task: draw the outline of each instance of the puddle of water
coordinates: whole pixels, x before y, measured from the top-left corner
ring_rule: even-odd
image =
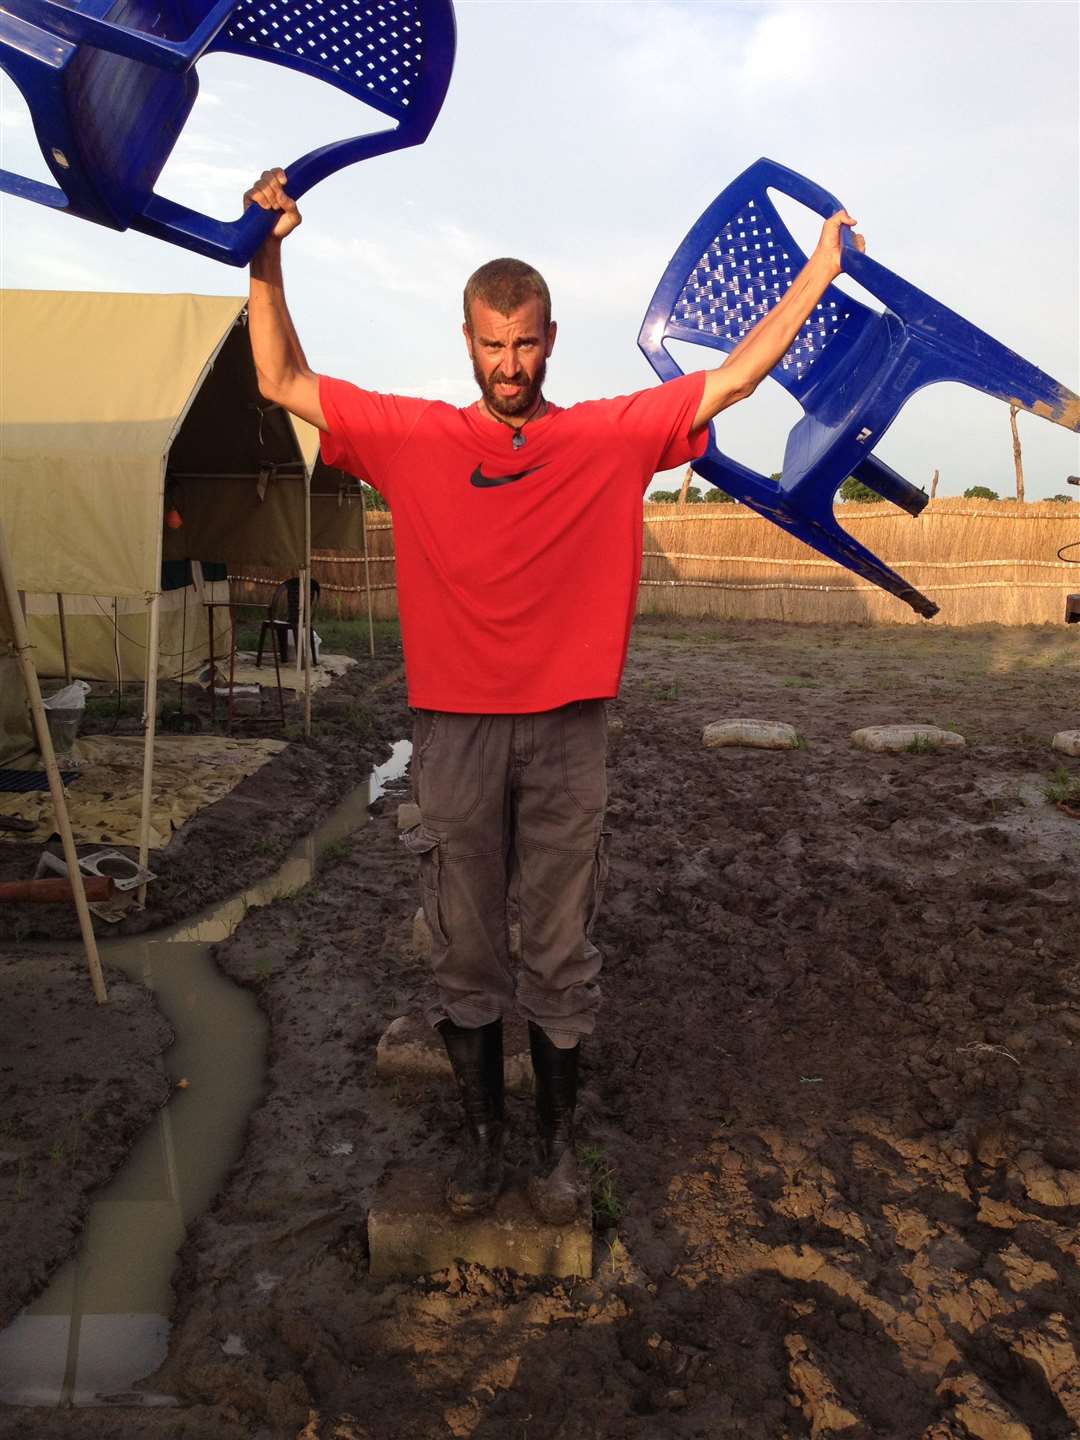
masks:
[[[399,741],[388,759],[312,833],[298,842],[277,872],[200,916],[152,935],[100,944],[102,956],[154,991],[156,1002],[177,1035],[163,1062],[171,1082],[186,1080],[139,1139],[117,1177],[95,1196],[78,1253],[58,1270],[45,1292],[0,1335],[0,1403],[31,1405],[172,1404],[174,1399],[132,1389],[139,1379],[155,1370],[166,1356],[172,1300],[170,1277],[188,1226],[208,1206],[241,1149],[244,1128],[262,1093],[268,1027],[252,995],[222,976],[210,959],[209,946],[228,937],[251,908],[294,893],[314,876],[318,855],[330,844],[366,825],[368,808],[408,766],[410,742]]]

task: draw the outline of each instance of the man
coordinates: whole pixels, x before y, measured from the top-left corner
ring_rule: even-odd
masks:
[[[594,1027],[601,956],[589,937],[606,877],[606,700],[617,694],[633,616],[641,556],[642,494],[655,472],[685,464],[705,449],[709,420],[751,393],[782,357],[840,267],[840,231],[856,223],[843,211],[825,223],[818,247],[785,296],[714,371],[686,376],[623,398],[559,407],[545,400],[543,382],[556,337],[547,285],[533,268],[513,259],[494,260],[473,274],[465,288],[463,333],[481,398],[468,408],[371,392],[314,373],[307,362],[285,305],[280,243],[301,221],[283,170],[266,171],[244,198],[279,217],[251,267],[249,329],[261,394],[321,429],[323,459],[380,489],[393,512],[400,615],[410,703],[416,712],[412,772],[422,822],[404,837],[418,861],[438,998],[428,1014],[445,1042],[463,1102],[468,1141],[447,1184],[447,1202],[458,1215],[478,1215],[495,1203],[503,1180],[503,1015],[516,1007],[528,1020],[540,1143],[528,1195],[539,1217],[553,1224],[571,1220],[580,1199],[573,1135],[580,1042]],[[507,905],[513,899],[521,921],[521,973],[515,984],[509,965]]]

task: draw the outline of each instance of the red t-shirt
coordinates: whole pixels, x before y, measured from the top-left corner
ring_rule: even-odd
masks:
[[[707,429],[688,439],[700,403],[705,377],[698,372],[621,398],[581,403],[565,409],[549,404],[545,415],[526,424],[526,444],[514,450],[511,429],[484,416],[475,405],[460,409],[445,403],[364,391],[344,381],[320,377],[320,400],[328,428],[321,441],[323,461],[373,485],[388,500],[393,516],[399,606],[410,706],[470,713],[525,713],[552,709],[576,700],[613,697],[618,690],[634,612],[642,549],[642,494],[656,471],[681,465],[704,452]]]

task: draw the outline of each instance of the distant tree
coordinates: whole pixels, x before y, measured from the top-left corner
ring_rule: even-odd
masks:
[[[718,487],[710,485],[704,497],[705,503],[736,503],[733,497]]]
[[[881,497],[867,486],[853,476],[849,476],[841,485],[838,493],[841,500],[862,503],[871,503],[880,502]]]
[[[983,485],[978,485],[967,488],[963,493],[963,498],[970,499],[980,499],[992,501],[996,501],[1000,499],[998,493]]]
[[[363,506],[366,511],[389,511],[389,506],[383,496],[371,486],[362,483],[362,490]]]
[[[779,481],[782,477],[782,472],[771,472],[769,478],[774,481]]]
[[[674,504],[678,501],[679,490],[656,490],[646,494],[645,498],[647,502],[667,504]]]
[[[1048,498],[1053,502],[1066,503],[1072,503],[1074,497],[1066,494],[1059,493]]]
[[[691,485],[686,490],[684,497],[685,503],[702,503],[702,492],[700,487]]]

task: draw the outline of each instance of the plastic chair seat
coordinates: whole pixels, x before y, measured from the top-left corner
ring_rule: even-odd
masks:
[[[909,397],[924,386],[941,381],[963,382],[1074,430],[1080,430],[1080,398],[961,317],[859,251],[844,232],[842,268],[888,308],[879,312],[830,285],[771,376],[801,404],[804,413],[788,436],[779,482],[741,465],[718,449],[714,424],[706,454],[692,466],[698,474],[855,573],[894,594],[928,618],[938,607],[841,529],[833,510],[836,491],[850,475],[912,515],[919,514],[929,498],[871,452]],[[827,217],[844,207],[833,195],[796,173],[762,158],[724,189],[686,236],[661,279],[640,330],[639,345],[662,380],[683,373],[665,346],[672,339],[729,351],[782,298],[806,260],[769,196],[771,187]]]
[[[213,4],[174,0],[91,0],[77,7],[62,0],[6,0],[0,14],[0,63],[28,102],[41,150],[58,184],[53,187],[0,169],[0,189],[120,230],[131,227],[231,264],[246,265],[273,224],[273,217],[253,206],[240,220],[223,223],[152,193],[198,94],[195,62],[205,53],[225,51],[260,58],[327,82],[391,119],[392,128],[319,147],[286,167],[294,199],[344,165],[424,141],[442,105],[453,65],[454,25],[451,0],[218,0]]]

